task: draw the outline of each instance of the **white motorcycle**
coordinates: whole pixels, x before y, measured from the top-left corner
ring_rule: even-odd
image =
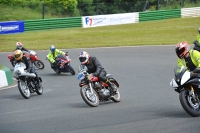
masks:
[[[180,102],[184,110],[190,115],[194,117],[196,117],[200,116],[200,72],[199,74],[197,73],[189,72],[186,67],[182,66],[177,66],[174,71],[175,75],[175,78],[172,79],[170,83],[171,87],[175,88],[175,91],[179,93],[179,96]]]
[[[18,81],[18,88],[21,94],[25,99],[29,99],[31,94],[32,93],[36,92],[38,95],[42,95],[43,93],[42,80],[40,76],[39,79],[39,84],[38,81],[34,78],[37,76],[33,73],[30,73],[23,69],[27,68],[26,67],[26,66],[24,63],[20,62],[15,65],[13,73],[13,77]]]

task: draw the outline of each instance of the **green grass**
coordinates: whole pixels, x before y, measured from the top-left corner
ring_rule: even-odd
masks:
[[[18,41],[22,42],[27,49],[38,50],[48,50],[51,44],[54,44],[57,48],[61,49],[82,48],[104,47],[123,46],[127,46],[150,45],[167,45],[176,44],[181,41],[187,41],[191,44],[196,39],[197,31],[198,27],[200,27],[200,17],[193,18],[183,18],[162,20],[156,21],[152,21],[139,23],[122,25],[108,26],[92,28],[81,28],[63,29],[59,29],[42,31],[38,31],[26,32],[19,34],[14,34],[0,35],[0,48],[1,46],[0,52],[11,51],[15,50],[15,43]]]
[[[4,67],[5,66],[0,65],[0,69],[1,71]]]

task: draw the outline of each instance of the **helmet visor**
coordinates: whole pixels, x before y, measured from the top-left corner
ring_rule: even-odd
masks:
[[[79,57],[80,62],[84,62],[86,59],[86,57]]]
[[[176,50],[176,53],[179,58],[183,58],[184,54],[185,48],[179,49],[178,47]]]
[[[51,49],[52,53],[53,53],[55,52],[55,48]]]
[[[20,56],[20,54],[16,54],[15,56],[14,54],[14,58],[19,58]]]

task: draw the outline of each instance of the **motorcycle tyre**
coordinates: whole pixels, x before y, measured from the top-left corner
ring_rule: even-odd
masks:
[[[75,75],[75,72],[73,68],[71,68],[73,67],[69,65],[68,67],[69,71],[72,75]]]
[[[39,60],[37,61],[35,61],[34,64],[38,69],[44,69],[45,66],[43,62]],[[38,63],[41,65],[40,67],[38,64]]]
[[[15,61],[11,61],[12,66],[15,67]]]
[[[189,96],[188,92],[189,94],[188,90],[184,90],[180,92],[179,96],[180,102],[184,110],[190,115],[194,117],[196,117],[200,116],[200,109],[199,111],[192,109],[192,108],[187,99],[188,94]]]
[[[27,95],[23,92],[22,88],[22,84],[21,86],[22,82],[24,82],[25,85],[25,82],[24,81],[20,80],[22,81],[18,81],[18,88],[21,94],[25,99],[29,99],[30,97],[30,91],[31,90],[27,89]],[[28,88],[27,85],[26,87]]]
[[[57,68],[52,69],[57,73],[55,74],[60,74],[62,72]]]
[[[41,80],[40,82],[39,80],[40,88],[36,90],[36,92],[38,95],[42,95],[43,93],[43,89]]]
[[[90,87],[87,85],[85,85],[81,87],[80,90],[81,96],[84,101],[85,101],[85,103],[92,107],[97,107],[99,104],[99,98],[97,93],[96,93],[97,92],[93,90],[94,94],[95,92],[96,97],[95,100],[96,98],[96,102],[94,103],[91,102],[87,97],[85,93],[85,90]]]
[[[117,89],[117,91],[115,95],[111,97],[111,100],[114,102],[120,102],[121,101],[121,97],[119,89]],[[116,83],[111,81],[114,85],[115,84],[116,87],[118,88],[116,84]]]

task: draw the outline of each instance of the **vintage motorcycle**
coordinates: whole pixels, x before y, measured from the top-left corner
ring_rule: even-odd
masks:
[[[170,85],[171,87],[175,88],[175,91],[179,93],[179,96],[180,102],[184,110],[190,115],[194,117],[196,117],[200,116],[200,74],[191,72],[188,71],[186,67],[182,66],[177,66],[174,70],[175,76],[176,77],[171,80]]]
[[[107,74],[106,77],[113,83],[117,90],[116,92],[113,92],[111,88],[104,82],[100,82],[98,79],[98,77],[96,77],[88,73],[87,72],[87,67],[83,65],[82,64],[79,68],[79,73],[77,76],[77,80],[78,78],[81,82],[79,83],[81,96],[85,103],[92,107],[96,107],[99,105],[99,101],[107,101],[111,100],[115,102],[119,102],[121,101],[121,97],[118,87],[119,89],[119,85],[117,81],[113,78],[111,74]]]
[[[73,75],[75,75],[75,72],[73,68],[70,64],[71,59],[69,57],[66,52],[66,56],[62,54],[59,55],[55,58],[56,64],[57,65],[56,68],[51,68],[58,74],[62,73],[61,72],[65,73],[69,73],[68,72],[72,74]],[[50,62],[47,57],[45,58]]]
[[[35,51],[31,50],[30,49],[29,53],[23,53],[23,55],[29,58],[30,58],[31,62],[39,69],[43,69],[44,67],[44,63],[37,57],[37,53]],[[9,58],[11,63],[13,67],[15,66],[16,62],[12,54],[9,54],[8,57]]]
[[[37,80],[36,82],[35,76],[36,77],[35,73],[29,73],[25,70],[23,70],[27,67],[26,66],[24,63],[20,62],[21,63],[16,63],[15,67],[14,65],[13,77],[17,80],[18,84],[18,88],[21,94],[25,99],[29,99],[31,94],[32,93],[36,92],[38,95],[42,95],[43,93],[42,80],[40,76],[39,79],[39,84]]]

